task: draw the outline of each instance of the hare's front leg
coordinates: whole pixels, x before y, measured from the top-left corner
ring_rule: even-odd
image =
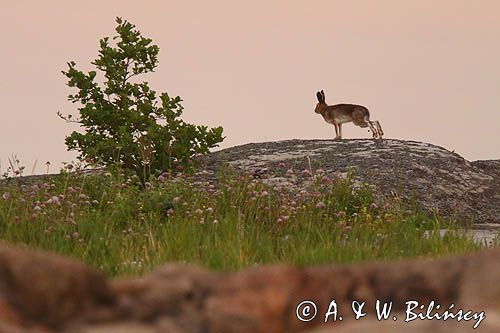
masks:
[[[333,123],[334,127],[335,127],[335,131],[336,135],[334,139],[334,140],[338,140],[340,139],[339,132],[339,125],[338,125],[335,123]]]

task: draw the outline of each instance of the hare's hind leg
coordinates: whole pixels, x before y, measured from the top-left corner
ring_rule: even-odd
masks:
[[[384,133],[379,122],[380,121],[374,121],[375,124],[377,128],[377,130],[379,134],[379,138],[383,138],[381,137],[385,134]]]
[[[379,136],[379,134],[373,123],[373,122],[368,120],[367,123],[371,131],[372,131],[373,139],[377,139]]]

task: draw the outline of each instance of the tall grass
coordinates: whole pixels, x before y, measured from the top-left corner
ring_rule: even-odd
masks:
[[[177,261],[195,263],[219,270],[232,270],[256,264],[282,262],[298,265],[357,262],[364,260],[401,258],[473,251],[480,247],[459,231],[449,233],[444,237],[439,236],[439,230],[445,227],[453,230],[452,222],[436,216],[430,217],[414,209],[409,212],[397,199],[380,201],[368,186],[356,184],[352,174],[345,178],[330,178],[321,169],[310,175],[310,183],[304,187],[267,185],[265,180],[255,179],[248,175],[239,175],[226,168],[213,183],[203,180],[204,171],[191,175],[181,174],[173,175],[165,174],[143,185],[137,177],[125,175],[118,170],[99,174],[62,173],[25,185],[17,179],[0,181],[0,238],[7,241],[25,244],[29,247],[53,251],[80,259],[112,276],[142,274],[167,261]],[[294,171],[289,169],[288,176],[293,177]]]

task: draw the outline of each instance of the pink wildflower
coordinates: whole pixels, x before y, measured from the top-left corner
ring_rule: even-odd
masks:
[[[323,202],[319,202],[316,204],[316,208],[320,209],[325,208],[325,204]]]

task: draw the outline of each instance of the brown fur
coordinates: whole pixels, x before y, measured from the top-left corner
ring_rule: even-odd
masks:
[[[325,99],[325,95],[323,91],[317,92],[318,104],[316,105],[315,112],[322,115],[325,121],[335,126],[336,135],[335,139],[342,140],[342,131],[341,127],[343,123],[353,122],[356,125],[363,128],[369,127],[373,134],[373,139],[382,139],[383,132],[378,121],[370,121],[370,114],[368,109],[364,106],[352,104],[345,104],[327,105]]]

